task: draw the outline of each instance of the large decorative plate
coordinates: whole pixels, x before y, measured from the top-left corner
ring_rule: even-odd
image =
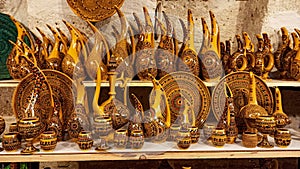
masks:
[[[75,14],[82,18],[82,19],[92,21],[94,22],[101,21],[113,15],[116,11],[114,7],[115,5],[120,8],[123,4],[124,0],[67,0],[68,3],[71,8]]]
[[[202,128],[208,116],[210,109],[210,103],[211,99],[209,90],[199,77],[196,76],[191,73],[181,71],[177,71],[179,72],[174,72],[166,75],[159,80],[159,81],[166,93],[167,99],[170,107],[171,113],[171,123],[174,123],[178,118],[182,112],[184,108],[183,102],[183,98],[187,99],[191,105],[193,109],[195,114],[196,126]],[[153,90],[150,95],[150,104],[153,103],[153,98],[154,98],[153,94]],[[190,119],[193,116],[189,115]],[[165,111],[163,114],[165,118]],[[189,111],[190,114],[193,111]]]
[[[15,25],[8,14],[0,13],[0,57],[0,79],[6,79],[11,78],[11,77],[8,70],[6,65],[6,61],[10,53],[13,48],[13,45],[8,41],[10,40],[14,42],[16,42],[18,34],[17,29]],[[27,36],[26,38],[25,36],[24,41],[27,43],[25,44],[30,44]]]
[[[217,120],[219,120],[222,115],[224,109],[225,103],[224,82],[226,82],[229,86],[234,96],[234,101],[235,111],[238,112],[243,106],[248,104],[249,86],[250,81],[249,76],[249,72],[237,72],[224,76],[220,81],[215,87],[212,94],[212,108],[214,115]],[[267,110],[268,113],[271,114],[273,113],[273,98],[271,90],[269,88],[265,82],[259,77],[255,75],[256,87],[256,93],[258,104]]]
[[[58,71],[54,70],[41,70],[46,76],[47,80],[50,85],[52,89],[53,95],[55,100],[59,102],[61,106],[64,120],[65,123],[70,115],[74,110],[74,91],[75,91],[72,79],[71,79],[66,75]],[[19,120],[24,117],[28,117],[30,115],[25,114],[25,110],[28,105],[28,102],[31,96],[31,94],[35,84],[35,76],[31,73],[24,78],[20,81],[14,92],[12,102],[12,108],[17,120]],[[43,123],[48,119],[51,112],[50,94],[49,89],[45,83],[44,83],[41,88],[38,98],[34,107],[35,116],[39,116]]]

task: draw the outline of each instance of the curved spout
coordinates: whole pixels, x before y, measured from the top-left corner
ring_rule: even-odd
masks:
[[[98,37],[98,40],[103,42],[105,49],[107,58],[107,62],[111,61],[110,60],[110,56],[111,57],[108,45],[106,40],[103,35],[98,29],[97,27],[93,25],[90,21],[87,21],[87,22],[91,28],[94,32],[96,36],[97,39]]]
[[[216,18],[213,12],[211,11],[209,11],[210,16],[211,20],[211,41],[212,49],[213,47],[214,51],[218,51],[218,54],[220,58],[220,45],[219,40],[220,42],[219,26],[218,26]]]
[[[104,113],[100,108],[98,103],[99,99],[100,92],[101,86],[101,70],[98,64],[97,74],[96,83],[96,87],[93,100],[92,105],[92,107],[94,111],[94,115],[104,115]]]
[[[166,108],[166,113],[165,122],[166,128],[169,128],[171,124],[171,113],[169,104],[167,99],[166,94],[163,88],[159,82],[159,81],[155,79],[155,77],[150,74],[147,75],[151,78],[153,84],[153,88],[155,91],[155,100],[152,106],[151,104],[151,106],[156,112],[156,117],[157,117],[163,118],[162,113],[163,110],[161,109],[160,104],[162,100],[161,101],[162,95],[165,102]],[[158,110],[159,109],[161,110]]]
[[[141,114],[141,119],[144,119],[144,111],[143,106],[139,100],[136,96],[135,94],[131,93],[131,96],[134,102],[134,105],[136,113]]]
[[[210,42],[210,34],[207,23],[206,22],[204,18],[201,18],[202,24],[203,38],[202,48],[205,46],[209,46]]]
[[[116,10],[120,20],[121,24],[120,40],[126,39],[127,30],[129,26],[128,21],[127,23],[126,17],[125,17],[123,12],[116,6],[113,7],[116,9]]]

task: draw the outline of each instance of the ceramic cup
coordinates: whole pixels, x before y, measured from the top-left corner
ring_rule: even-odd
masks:
[[[129,139],[130,143],[130,147],[133,149],[141,149],[143,147],[144,143],[144,138],[143,131],[141,130],[134,130],[130,132],[132,133],[131,134]]]
[[[168,138],[167,140],[170,141],[176,141],[176,138],[180,129],[180,125],[178,124],[173,124],[170,126]]]
[[[289,146],[291,142],[291,134],[288,129],[280,128],[278,128],[275,132],[275,137],[274,135],[275,142],[278,147],[285,148]]]
[[[200,135],[200,133],[198,127],[194,126],[188,126],[188,130],[190,131],[191,137],[191,143],[193,144],[198,143]]]
[[[2,145],[5,151],[11,152],[12,151],[16,151],[21,147],[21,143],[19,139],[18,134],[17,132],[8,132],[3,135],[2,141]]]
[[[211,140],[211,136],[216,127],[216,125],[211,123],[205,123],[203,127],[203,134],[205,139],[207,140]]]
[[[177,138],[177,145],[179,149],[188,149],[190,146],[192,141],[191,140],[191,134],[189,130],[185,128],[183,128],[179,130],[178,134],[176,140]]]
[[[80,149],[83,150],[87,150],[91,149],[93,145],[93,141],[92,136],[90,131],[82,131],[78,134],[78,138],[77,143]]]
[[[12,123],[9,125],[9,132],[18,132],[18,127],[16,122]]]
[[[255,148],[257,146],[258,142],[258,136],[256,132],[244,131],[242,135],[242,143],[244,147],[251,148]]]
[[[125,149],[128,141],[128,134],[127,130],[123,129],[119,129],[115,131],[114,134],[114,146],[118,149]]]
[[[220,148],[224,146],[227,140],[226,132],[225,129],[221,128],[216,128],[213,132],[211,138],[212,136],[212,144],[218,148]]]
[[[56,133],[53,131],[45,131],[47,132],[43,132],[40,137],[40,145],[42,150],[47,151],[53,151],[55,148],[57,144],[57,140]]]

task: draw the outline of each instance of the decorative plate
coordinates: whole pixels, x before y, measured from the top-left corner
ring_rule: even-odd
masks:
[[[54,70],[41,70],[47,77],[47,81],[50,85],[52,89],[53,95],[55,100],[58,101],[61,105],[64,121],[66,123],[71,114],[74,110],[74,99],[75,101],[74,94],[75,90],[74,88],[73,81],[66,75],[58,71]],[[20,82],[16,88],[13,95],[12,104],[13,104],[12,108],[17,120],[19,120],[24,117],[29,116],[25,114],[25,110],[28,105],[28,100],[30,99],[32,91],[34,87],[35,83],[35,76],[31,73],[24,77]],[[45,123],[46,119],[48,119],[50,114],[51,108],[50,97],[50,93],[49,89],[45,83],[44,83],[41,88],[38,98],[35,104],[34,109],[35,115],[40,117],[44,121],[41,121]]]
[[[222,115],[222,113],[224,109],[225,103],[225,99],[226,97],[224,91],[224,82],[226,82],[229,86],[233,94],[234,98],[234,105],[236,110],[234,111],[238,112],[243,106],[248,104],[249,86],[250,81],[249,76],[249,72],[234,72],[222,78],[218,84],[215,87],[212,94],[212,108],[214,115],[217,120],[219,120]],[[274,104],[273,101],[273,97],[271,91],[265,82],[259,77],[255,75],[256,87],[256,91],[257,101],[259,105],[266,109],[269,114],[273,114],[273,108]]]
[[[116,11],[114,7],[115,5],[120,8],[123,4],[124,0],[67,0],[68,3],[74,13],[80,17],[85,20],[88,20],[94,22],[101,21],[113,15]]]
[[[167,99],[170,107],[171,113],[171,123],[174,123],[178,118],[182,112],[184,108],[183,102],[183,98],[187,99],[193,108],[195,113],[196,126],[202,128],[208,116],[210,109],[210,103],[211,99],[209,90],[199,77],[196,76],[191,73],[181,71],[177,71],[179,72],[174,72],[166,75],[159,80],[159,81],[166,93]],[[153,103],[153,98],[154,98],[153,94],[153,90],[150,95],[150,104]],[[165,118],[165,111],[163,115]],[[192,117],[190,114],[190,119]],[[160,105],[164,107],[164,105]],[[193,111],[188,112],[191,113]]]
[[[13,48],[13,45],[8,41],[10,40],[14,42],[16,42],[18,34],[16,27],[13,21],[11,20],[9,15],[2,13],[0,13],[0,57],[0,79],[6,79],[11,78],[6,65],[6,61],[8,56]],[[24,41],[27,43],[25,44],[30,44],[27,36],[26,38],[25,36]]]

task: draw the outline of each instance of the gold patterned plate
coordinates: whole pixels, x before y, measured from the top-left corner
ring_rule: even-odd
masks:
[[[226,97],[224,91],[224,82],[226,82],[229,86],[232,92],[234,97],[234,101],[235,111],[238,112],[243,106],[248,104],[249,86],[250,81],[249,76],[249,72],[235,72],[230,74],[229,74],[222,78],[218,84],[215,87],[212,94],[212,110],[216,119],[219,120],[222,115],[223,109],[224,111],[225,101]],[[259,77],[255,75],[256,87],[256,93],[258,104],[267,110],[268,113],[271,114],[273,113],[273,105],[274,107],[272,93],[271,91],[265,82]]]
[[[166,93],[167,98],[171,111],[171,123],[174,123],[178,118],[180,114],[184,109],[183,98],[187,99],[190,103],[193,108],[194,108],[196,124],[199,128],[202,128],[208,116],[210,109],[210,101],[211,103],[210,93],[208,89],[201,79],[191,73],[181,71],[177,71],[179,72],[174,72],[166,75],[159,80],[159,81]],[[155,92],[151,92],[150,97],[150,104],[152,103],[154,98],[153,93]],[[165,111],[163,115],[165,118]],[[188,112],[191,113],[193,111]],[[189,115],[191,118],[191,114]]]
[[[50,85],[52,89],[54,100],[58,101],[61,105],[64,121],[65,122],[67,121],[74,109],[74,91],[75,91],[72,79],[71,79],[66,75],[58,71],[54,70],[41,70],[47,76],[47,81]],[[17,121],[25,117],[29,117],[24,113],[30,99],[32,91],[35,85],[35,79],[34,74],[30,73],[20,81],[14,92],[12,101],[12,105],[13,111],[16,117]],[[50,93],[48,88],[46,84],[44,83],[41,88],[38,98],[34,107],[35,116],[39,116],[43,123],[45,124],[45,122],[49,117],[51,109],[50,97]]]
[[[68,3],[74,13],[80,17],[85,20],[88,20],[94,22],[101,21],[113,15],[116,11],[114,7],[116,5],[119,9],[123,4],[124,0],[67,0]]]

